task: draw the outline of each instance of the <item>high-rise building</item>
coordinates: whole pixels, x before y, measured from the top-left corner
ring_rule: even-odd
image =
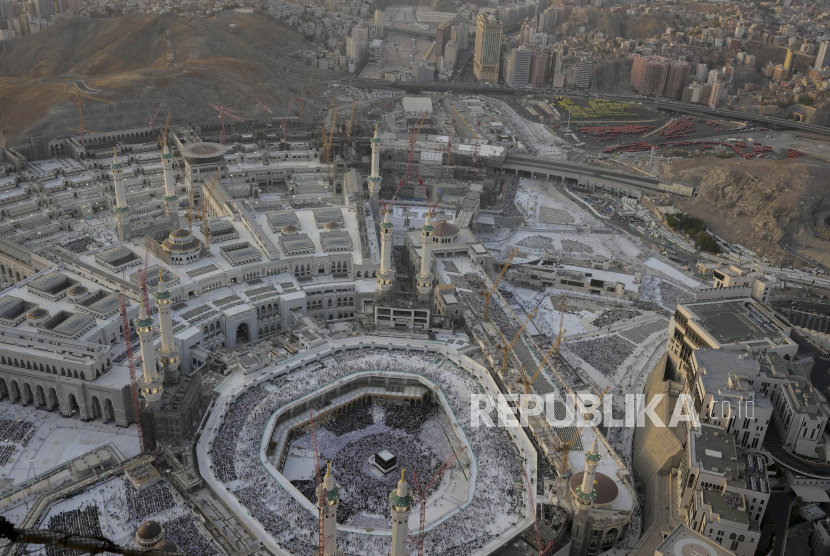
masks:
[[[580,58],[576,65],[576,88],[581,89],[590,89],[592,67],[592,56],[589,54],[583,54]]]
[[[638,94],[649,96],[660,96],[662,92],[665,81],[668,71],[669,64],[666,59],[655,57],[648,57],[636,56],[634,58],[631,73],[630,82],[634,87]]]
[[[718,80],[712,84],[710,96],[708,102],[708,106],[711,108],[716,108],[718,105],[722,95],[724,91],[724,86],[723,82]]]
[[[826,40],[820,43],[817,54],[815,63],[814,65],[815,69],[820,70],[830,65],[830,41]]]
[[[795,60],[796,56],[794,51],[788,47],[787,52],[783,66],[788,78],[792,76],[794,72],[795,68]]]
[[[451,38],[456,41],[456,47],[459,51],[468,47],[469,35],[469,28],[466,24],[462,24],[453,27],[451,33]]]
[[[674,100],[679,98],[689,78],[690,68],[688,64],[684,62],[673,62],[670,66],[663,95],[667,98]]]
[[[375,10],[374,16],[374,20],[376,31],[376,38],[383,38],[383,33],[384,23],[383,12],[380,10]]]
[[[563,49],[560,48],[553,51],[553,58],[552,65],[554,74],[561,74],[562,72],[564,53]]]
[[[540,49],[533,51],[530,68],[529,85],[536,87],[544,87],[547,83],[550,76],[551,56],[548,51]]]
[[[441,22],[436,29],[435,50],[434,50],[436,58],[444,55],[445,47],[451,38],[452,27],[449,22]]]
[[[502,33],[502,24],[491,14],[479,14],[477,20],[476,42],[475,43],[473,72],[476,79],[481,82],[498,83]]]
[[[527,44],[531,42],[534,31],[530,21],[531,20],[525,19],[522,23],[521,29],[519,37],[519,41],[520,45]]]
[[[708,68],[707,64],[703,63],[698,63],[696,69],[695,80],[699,81],[699,82],[703,83],[707,81],[708,73]]]
[[[513,87],[518,87],[527,85],[530,78],[532,51],[524,46],[519,48],[511,50],[508,54],[505,61],[505,72],[504,77],[507,84]]]

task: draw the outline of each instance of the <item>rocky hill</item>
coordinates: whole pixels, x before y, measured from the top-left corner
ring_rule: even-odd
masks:
[[[700,184],[697,196],[691,199],[674,198],[675,205],[683,211],[702,218],[714,232],[732,242],[736,242],[763,253],[776,263],[793,261],[793,255],[806,255],[830,266],[830,245],[814,238],[813,217],[817,210],[830,206],[827,175],[830,168],[826,163],[812,159],[754,160],[749,163],[741,159],[714,159],[707,157],[704,164],[699,160],[679,161],[672,165],[663,165],[663,179],[673,179]]]
[[[174,121],[204,120],[216,116],[208,102],[221,102],[236,110],[242,116],[263,115],[255,100],[266,102],[278,113],[286,109],[292,94],[303,90],[312,68],[288,55],[312,46],[276,19],[257,13],[244,14],[225,12],[207,20],[162,15],[136,14],[110,19],[73,18],[35,34],[4,42],[5,49],[0,50],[0,127],[11,140],[36,132],[57,133],[78,124],[77,104],[64,91],[77,83],[91,94],[117,103],[116,107],[84,100],[84,112],[87,129],[144,125],[162,102]],[[176,65],[167,67],[165,35],[168,25],[173,39]],[[317,77],[325,80],[326,72],[318,72]]]

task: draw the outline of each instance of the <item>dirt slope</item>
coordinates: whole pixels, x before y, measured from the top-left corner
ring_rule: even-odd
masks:
[[[698,195],[691,199],[675,198],[675,203],[680,209],[704,219],[712,230],[729,241],[736,242],[761,252],[776,262],[793,260],[792,254],[808,255],[826,264],[830,264],[830,252],[827,245],[814,238],[812,215],[817,207],[827,204],[830,184],[826,177],[830,168],[827,164],[808,158],[796,160],[769,160],[713,159],[707,158],[704,165],[700,160],[688,160],[664,166],[663,179],[675,179],[700,184]]]
[[[212,110],[206,103],[219,101],[235,109],[243,116],[258,115],[255,98],[267,102],[278,114],[286,108],[292,94],[303,89],[312,68],[287,56],[311,45],[278,21],[263,15],[226,12],[207,20],[176,18],[171,15],[135,14],[113,19],[74,18],[36,34],[5,42],[5,50],[0,52],[0,127],[11,137],[20,137],[36,131],[55,133],[68,126],[77,127],[77,105],[63,92],[76,80],[99,92],[94,95],[119,103],[116,108],[85,100],[84,111],[87,127],[109,129],[116,125],[143,125],[162,101],[174,121],[202,120],[211,117]],[[165,30],[169,24],[175,52],[175,67],[166,66]],[[318,77],[325,79],[327,72],[318,72]]]

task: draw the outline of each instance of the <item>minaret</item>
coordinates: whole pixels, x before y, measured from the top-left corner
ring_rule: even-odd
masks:
[[[336,545],[337,537],[337,530],[336,515],[340,497],[340,486],[336,485],[330,471],[331,464],[327,463],[327,471],[322,484],[318,486],[315,492],[318,499],[318,508],[322,507],[323,519],[324,556],[342,556],[342,552],[338,550]],[[325,500],[321,500],[324,489],[326,496]]]
[[[137,381],[147,405],[152,408],[159,406],[163,391],[163,381],[157,370],[155,355],[153,348],[153,337],[154,319],[148,315],[142,302],[138,318],[134,321],[136,329],[140,339],[140,349],[142,357],[143,374]],[[127,341],[129,341],[129,331],[127,331]]]
[[[161,158],[162,162],[164,175],[165,193],[163,197],[165,203],[167,216],[170,221],[170,225],[175,228],[179,228],[178,201],[178,196],[175,192],[175,180],[173,170],[173,157],[168,146],[165,144]]]
[[[390,493],[389,497],[391,505],[392,521],[392,539],[391,556],[407,556],[407,548],[408,522],[414,500],[413,491],[409,489],[404,475],[405,469],[401,468],[401,478],[398,483],[397,488]]]
[[[432,292],[434,277],[431,271],[431,245],[433,238],[435,228],[432,224],[431,217],[428,212],[425,224],[421,227],[423,246],[422,244],[421,267],[420,273],[416,274],[417,290],[417,296],[419,304],[424,305],[431,305]]]
[[[391,207],[387,207],[384,217],[384,221],[380,224],[381,244],[381,262],[380,269],[377,273],[377,294],[382,297],[392,293],[394,287],[395,277],[395,273],[391,266],[392,241],[393,239],[394,227],[391,221]]]
[[[120,242],[131,238],[130,215],[130,209],[127,203],[126,190],[123,166],[117,156],[116,148],[114,146],[113,151],[113,161],[111,167],[116,199],[116,207],[113,209],[117,218],[119,235]]]
[[[375,131],[373,138],[370,140],[372,152],[371,165],[371,174],[368,179],[368,186],[373,214],[376,218],[379,213],[379,197],[382,180],[379,169],[380,167],[380,157],[381,141],[380,140],[377,125]]]
[[[159,270],[159,282],[154,296],[159,316],[159,321],[161,332],[161,346],[156,350],[162,368],[164,372],[164,384],[177,384],[180,376],[179,365],[179,358],[180,348],[174,344],[171,311],[172,293],[166,288]]]
[[[597,439],[595,438],[591,450],[586,453],[586,464],[582,483],[574,489],[573,495],[576,501],[576,510],[572,527],[570,556],[585,556],[591,547],[589,541],[590,526],[589,517],[590,509],[597,495],[594,485],[597,467],[601,457],[599,453]]]

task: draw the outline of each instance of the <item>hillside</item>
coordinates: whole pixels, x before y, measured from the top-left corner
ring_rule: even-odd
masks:
[[[311,68],[287,55],[312,45],[278,21],[257,13],[247,14],[225,12],[208,20],[177,18],[172,15],[135,14],[113,19],[74,18],[35,34],[8,41],[0,54],[0,126],[11,139],[39,131],[58,133],[66,127],[77,127],[77,104],[64,92],[74,81],[95,91],[94,95],[117,103],[116,107],[92,101],[83,102],[87,128],[144,125],[162,101],[174,121],[202,120],[215,117],[215,111],[206,104],[219,101],[235,109],[242,116],[263,115],[254,99],[265,101],[278,113],[285,109],[293,93],[303,90]],[[174,44],[175,66],[166,66],[165,32],[168,24]],[[318,77],[325,79],[326,72],[318,72]]]
[[[700,184],[698,193],[693,199],[675,198],[675,205],[682,210],[704,219],[714,232],[732,242],[736,242],[763,253],[777,264],[784,260],[791,262],[793,253],[810,256],[826,264],[830,264],[830,255],[825,244],[814,238],[812,212],[827,203],[827,164],[812,158],[775,160],[755,160],[748,164],[742,159],[707,159],[703,165],[699,160],[679,161],[670,166],[663,164],[663,179],[673,179]]]

